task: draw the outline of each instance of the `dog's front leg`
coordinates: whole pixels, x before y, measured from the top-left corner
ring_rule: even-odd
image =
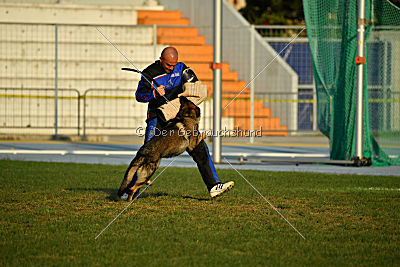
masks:
[[[135,161],[132,161],[132,162],[129,167],[128,167],[124,176],[124,178],[118,191],[118,195],[121,196],[132,181],[135,173],[138,167]]]

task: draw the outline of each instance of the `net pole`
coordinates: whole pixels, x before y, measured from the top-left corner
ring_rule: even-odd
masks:
[[[366,23],[365,14],[365,0],[358,0],[358,9],[357,32],[357,55],[356,60],[357,68],[356,107],[356,114],[355,149],[355,154],[356,158],[361,159],[363,158],[363,144],[362,140],[363,132],[363,98],[364,78],[365,50],[364,38],[365,34],[365,21]]]
[[[214,110],[213,123],[213,160],[216,164],[221,162],[221,138],[220,134],[221,126],[221,94],[222,76],[221,74],[222,70],[221,66],[222,44],[222,0],[214,0],[214,42],[213,55],[214,59],[213,68],[213,106]]]

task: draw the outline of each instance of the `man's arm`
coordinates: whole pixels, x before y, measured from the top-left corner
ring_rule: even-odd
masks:
[[[154,85],[149,83],[143,76],[139,82],[135,95],[138,102],[149,102],[155,98],[156,98]],[[146,75],[144,72],[143,75]]]
[[[142,78],[139,83],[135,95],[138,102],[149,102],[155,99],[159,102],[160,102],[160,105],[165,103],[165,94],[166,94],[164,85],[161,85],[157,88],[153,82],[151,84],[147,81],[152,79],[146,79],[142,77]]]

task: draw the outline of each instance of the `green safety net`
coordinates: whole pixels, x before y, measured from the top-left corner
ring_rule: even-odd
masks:
[[[357,55],[357,0],[303,0],[307,31],[312,55],[318,107],[318,123],[320,131],[330,139],[330,157],[334,160],[349,160],[355,157],[355,140],[357,73],[355,59]],[[363,157],[372,159],[373,166],[400,164],[400,50],[400,10],[391,3],[385,0],[365,0],[366,20],[371,23],[365,27],[366,53],[367,62],[364,66],[364,73],[363,150]]]

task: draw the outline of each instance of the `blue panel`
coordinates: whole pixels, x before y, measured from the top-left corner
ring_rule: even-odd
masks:
[[[280,56],[285,59],[288,64],[295,70],[299,77],[299,84],[313,84],[313,77],[312,60],[310,48],[308,43],[292,43],[284,50],[281,52]],[[274,43],[268,43],[279,53],[287,44],[286,42],[282,43],[278,43],[272,42]]]

